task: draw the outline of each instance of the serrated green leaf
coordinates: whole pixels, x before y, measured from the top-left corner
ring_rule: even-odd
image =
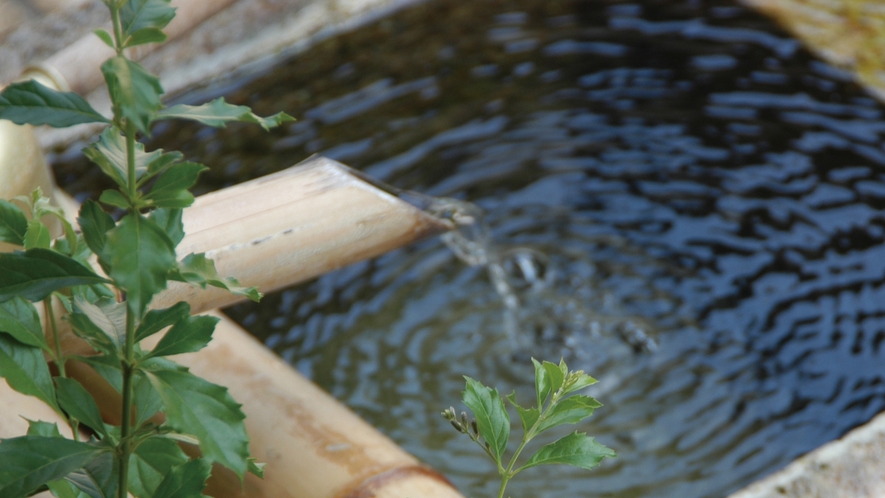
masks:
[[[594,410],[603,405],[595,399],[591,397],[582,395],[577,395],[563,399],[550,408],[539,425],[538,432],[562,425],[567,424],[576,424],[593,414]]]
[[[139,45],[154,43],[160,43],[166,40],[167,38],[166,34],[161,29],[153,28],[144,28],[133,33],[126,42],[125,45],[127,48]]]
[[[164,92],[157,77],[151,74],[140,65],[122,56],[116,56],[103,63],[101,69],[107,83],[114,109],[115,116],[120,116],[136,126],[138,130],[145,134],[149,134],[149,127],[157,112],[162,106],[159,98]]]
[[[202,493],[211,471],[211,464],[204,459],[194,459],[175,467],[167,473],[163,480],[157,488],[155,496],[167,498],[203,498]]]
[[[136,423],[136,427],[147,421],[163,408],[162,401],[150,381],[143,372],[137,372],[133,384],[133,397],[135,405]]]
[[[25,250],[38,248],[41,249],[49,249],[51,242],[49,231],[43,223],[36,219],[28,220],[27,230],[24,239],[24,246]]]
[[[151,498],[162,495],[155,494],[157,489],[164,477],[172,468],[185,463],[188,459],[177,443],[171,439],[152,437],[139,444],[130,458],[130,467],[129,478],[130,492],[137,498]]]
[[[116,498],[118,485],[117,472],[117,462],[112,453],[106,452],[99,455],[83,467],[65,476],[64,480],[69,483],[83,495],[90,498]]]
[[[204,253],[191,253],[179,262],[177,269],[172,271],[169,276],[170,280],[174,280],[189,283],[204,288],[208,285],[228,290],[232,293],[245,296],[254,301],[259,301],[263,294],[259,292],[256,287],[242,287],[236,279],[231,277],[222,278],[218,274],[213,261],[207,258]]]
[[[100,196],[99,201],[104,204],[124,209],[130,209],[130,200],[118,190],[104,190]]]
[[[549,384],[551,393],[557,393],[562,386],[565,379],[565,373],[561,370],[560,366],[544,360],[542,367],[545,371],[548,384]]]
[[[35,421],[27,419],[29,426],[27,435],[61,438],[63,437],[60,432],[56,423],[52,423],[43,421]]]
[[[171,7],[169,0],[125,0],[120,9],[120,20],[122,28],[122,36],[126,46],[136,45],[130,40],[141,30],[161,30],[175,17],[175,8]]]
[[[69,247],[65,254],[72,255],[77,251],[78,241],[76,232],[71,224],[66,217],[63,209],[57,206],[51,204],[51,199],[45,197],[41,197],[35,204],[34,209],[35,219],[41,219],[45,216],[50,216],[56,218],[62,225],[64,229],[64,236]],[[48,238],[49,234],[47,229],[46,235]],[[49,244],[45,246],[48,248]]]
[[[255,115],[249,107],[229,104],[225,102],[224,98],[219,98],[205,104],[197,106],[180,104],[161,110],[158,114],[156,119],[165,119],[176,118],[193,120],[214,127],[225,127],[227,123],[236,121],[256,123],[268,130],[283,123],[295,121],[293,117],[281,112],[266,118]]]
[[[20,208],[6,200],[0,200],[0,241],[20,246],[23,245],[28,221]]]
[[[92,32],[107,45],[111,48],[115,48],[114,42],[112,36],[106,31],[102,29],[97,29]]]
[[[485,386],[473,379],[465,376],[466,386],[463,395],[463,403],[472,411],[477,423],[477,427],[480,434],[489,444],[496,461],[500,465],[510,435],[510,419],[497,390]]]
[[[66,287],[108,282],[72,258],[51,250],[41,249],[32,249],[24,252],[0,253],[0,302],[4,302],[16,296],[20,296],[33,302],[42,300],[52,292]]]
[[[255,475],[260,478],[264,479],[264,472],[266,464],[257,462],[255,458],[251,457],[248,460],[247,471]]]
[[[119,130],[115,127],[108,127],[101,134],[98,140],[81,151],[121,188],[128,188],[127,180],[128,174],[127,159],[125,147],[125,139],[121,135]]]
[[[0,332],[5,332],[9,334],[20,342],[28,345],[41,348],[48,351],[49,349],[37,311],[33,304],[21,297],[16,297],[0,304]]]
[[[109,299],[101,299],[93,304],[77,296],[74,300],[74,312],[69,315],[68,319],[79,336],[85,339],[96,349],[112,356],[120,355],[125,345],[126,325],[126,303],[118,303]]]
[[[175,323],[148,355],[148,357],[159,356],[168,356],[198,351],[206,346],[212,338],[212,334],[219,319],[211,316],[186,316]]]
[[[570,372],[569,373],[564,384],[563,395],[567,395],[595,384],[598,382],[596,379],[586,374],[582,370]]]
[[[78,357],[76,359],[90,366],[120,394],[122,391],[122,373],[120,359],[111,356],[97,355],[98,356]]]
[[[70,378],[57,377],[55,380],[59,405],[72,417],[91,428],[103,436],[107,435],[99,409],[92,396],[78,381]]]
[[[194,200],[194,196],[188,190],[195,184],[199,175],[209,169],[199,163],[184,162],[170,167],[157,179],[150,191],[143,198],[152,206],[163,208],[182,208],[190,206]]]
[[[36,397],[51,407],[57,412],[61,413],[56,402],[55,390],[50,372],[41,348],[23,344],[4,333],[0,333],[0,377],[5,378],[12,389],[23,394]],[[0,496],[4,496],[1,492]]]
[[[603,445],[598,443],[591,437],[587,437],[585,433],[579,433],[575,432],[539,449],[520,470],[540,465],[557,464],[565,464],[590,470],[598,466],[604,458],[613,458],[617,456],[615,452]]]
[[[82,492],[69,482],[63,479],[47,483],[47,485],[52,494],[57,498],[92,498]]]
[[[186,317],[190,314],[190,305],[186,302],[180,302],[171,307],[158,310],[150,310],[142,320],[136,330],[135,342],[138,342],[163,329],[170,326]]]
[[[51,481],[55,481],[82,467],[107,450],[86,443],[52,437],[32,436],[24,436],[0,441],[0,497],[16,497],[25,496],[30,492]]]
[[[544,404],[551,393],[550,382],[545,369],[542,364],[532,357],[535,373],[535,388],[537,400],[537,409],[542,409]]]
[[[248,438],[243,421],[245,416],[240,409],[240,405],[232,399],[226,388],[218,386],[187,372],[176,370],[157,370],[148,372],[148,376],[163,401],[167,418],[166,424],[178,433],[195,435],[199,439],[202,456],[210,462],[217,462],[231,469],[241,478],[247,470],[249,457]]]
[[[107,238],[107,232],[116,226],[112,217],[103,210],[98,203],[90,199],[84,202],[81,206],[78,218],[78,223],[82,231],[83,237],[86,244],[94,254],[98,256],[100,265],[107,274],[110,269],[106,259],[102,255]]]
[[[136,213],[130,213],[123,217],[117,226],[109,232],[103,255],[108,261],[111,268],[109,274],[116,284],[126,292],[126,302],[140,317],[154,295],[165,288],[167,275],[177,264],[174,247],[165,232],[152,221]]]
[[[148,217],[153,221],[167,234],[174,245],[177,246],[185,236],[182,221],[182,209],[168,209],[160,208],[153,210]]]
[[[540,411],[536,408],[524,408],[515,401],[515,393],[506,396],[506,398],[517,411],[523,427],[524,432],[528,432],[533,427],[540,417]]]
[[[83,98],[73,92],[60,92],[49,88],[33,80],[10,84],[0,94],[0,119],[6,119],[18,124],[47,125],[54,127],[66,127],[78,124],[95,122],[108,123],[109,121],[92,108]]]

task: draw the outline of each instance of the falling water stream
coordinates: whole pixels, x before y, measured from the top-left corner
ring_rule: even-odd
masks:
[[[211,166],[197,187],[204,192],[280,170],[319,152],[396,187],[454,201],[432,208],[464,222],[445,240],[427,240],[266,297],[260,305],[239,305],[227,311],[293,365],[415,455],[448,475],[468,497],[494,496],[495,472],[478,449],[451,429],[438,412],[459,401],[465,374],[529,400],[533,375],[527,356],[568,362],[601,380],[590,393],[606,405],[581,427],[620,455],[592,472],[562,467],[526,471],[508,489],[514,498],[591,497],[695,498],[724,496],[864,422],[885,408],[882,355],[885,338],[885,111],[844,73],[819,61],[768,20],[730,0],[430,0],[329,40],[271,66],[175,98],[192,104],[219,95],[268,115],[283,108],[301,121],[268,135],[256,127],[232,125],[221,130],[170,121],[157,126],[147,146],[182,150],[188,158]],[[82,199],[107,187],[72,147],[54,155],[58,182]]]

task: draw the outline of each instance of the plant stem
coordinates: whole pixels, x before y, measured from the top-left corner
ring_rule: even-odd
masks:
[[[51,328],[55,352],[54,356],[54,360],[58,368],[60,377],[66,378],[65,359],[62,353],[56,321],[52,303],[52,296],[50,295],[43,300],[44,309]]]
[[[121,362],[123,379],[122,392],[121,442],[118,448],[119,475],[118,498],[126,498],[128,491],[128,479],[129,457],[131,453],[131,446],[132,392],[133,362],[134,337],[135,333],[135,311],[127,306],[126,323],[126,338],[124,350],[124,358]]]
[[[122,407],[121,442],[118,450],[119,466],[120,470],[118,492],[119,498],[126,498],[128,490],[128,479],[129,457],[132,451],[131,439],[132,399],[132,380],[134,373],[134,355],[136,312],[127,302],[125,346],[121,363],[123,380],[122,389]],[[128,122],[125,127],[127,154],[128,188],[130,199],[134,199],[136,191],[135,137],[136,131],[134,125]]]
[[[109,5],[111,12],[112,22],[114,31],[115,49],[118,55],[122,55],[123,51],[122,26],[119,13],[120,8],[119,5],[113,4],[115,5]]]

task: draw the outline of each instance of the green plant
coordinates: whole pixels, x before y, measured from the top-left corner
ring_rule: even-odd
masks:
[[[459,432],[467,435],[484,449],[487,455],[495,462],[501,481],[497,498],[503,498],[507,484],[518,473],[526,469],[542,465],[564,464],[592,470],[605,458],[617,457],[615,452],[583,433],[574,432],[540,448],[520,466],[516,466],[518,458],[529,442],[544,431],[568,424],[576,424],[591,416],[596,408],[603,405],[591,397],[573,393],[596,383],[595,379],[581,371],[570,371],[563,359],[559,365],[545,361],[541,363],[532,358],[535,370],[536,406],[526,408],[516,403],[515,392],[505,397],[516,410],[524,431],[520,444],[507,462],[505,454],[510,435],[511,421],[503,401],[497,390],[485,386],[473,379],[465,376],[466,385],[462,401],[473,413],[475,419],[468,419],[467,412],[461,412],[459,419],[453,406],[441,413]]]
[[[190,306],[183,301],[165,309],[149,309],[150,301],[172,281],[221,287],[257,300],[261,297],[255,288],[242,288],[234,279],[218,277],[213,263],[202,254],[191,254],[178,261],[174,250],[183,237],[182,210],[195,200],[189,191],[205,167],[185,160],[180,152],[146,151],[136,138],[149,134],[152,122],[182,117],[218,127],[232,121],[254,122],[267,129],[293,119],[283,113],[260,119],[248,107],[229,105],[222,98],[200,106],[177,105],[165,108],[160,100],[163,90],[157,78],[124,54],[129,47],[165,40],[162,30],[176,13],[167,0],[103,0],[111,12],[113,34],[99,29],[96,34],[117,52],[101,66],[113,107],[113,119],[106,119],[75,93],[54,91],[33,80],[10,85],[0,95],[0,117],[16,123],[62,127],[83,123],[99,123],[106,126],[99,139],[83,151],[119,188],[102,192],[98,202],[123,211],[117,222],[96,201],[86,200],[79,213],[80,234],[38,191],[29,197],[0,202],[0,241],[22,246],[22,251],[0,254],[0,375],[17,391],[41,399],[72,425],[74,440],[63,438],[56,424],[31,420],[28,435],[0,441],[0,497],[15,498],[48,489],[57,497],[127,497],[127,492],[139,498],[201,497],[213,463],[222,464],[243,478],[246,472],[263,474],[249,454],[243,413],[225,389],[192,374],[166,357],[201,350],[210,341],[217,318],[190,315]],[[73,358],[61,348],[52,300],[63,303],[72,330],[95,349],[98,355],[75,358],[90,365],[121,394],[121,425],[106,424],[92,395],[65,371],[66,362]],[[41,219],[57,217],[64,226],[64,237],[54,241]],[[41,302],[51,328],[48,341],[34,303]],[[167,331],[151,350],[141,342],[168,327]],[[198,445],[201,457],[190,458],[178,444]],[[93,253],[106,276],[95,273],[88,262]],[[79,427],[92,431],[88,441],[79,440]],[[53,376],[44,355],[56,365],[57,375]]]

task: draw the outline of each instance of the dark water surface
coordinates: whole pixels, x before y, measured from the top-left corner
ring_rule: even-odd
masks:
[[[499,251],[520,245],[549,255],[549,287],[521,290],[525,339],[534,345],[515,354],[566,360],[602,380],[593,393],[606,405],[582,428],[621,455],[592,473],[563,467],[528,471],[511,484],[513,498],[591,496],[692,498],[723,496],[867,420],[885,407],[881,345],[885,336],[885,189],[882,109],[842,73],[816,60],[769,21],[729,1],[665,1],[435,0],[318,45],[278,66],[180,98],[195,102],[221,93],[266,115],[284,109],[302,120],[270,135],[254,127],[232,126],[222,131],[184,124],[159,125],[149,147],[176,148],[211,167],[199,189],[211,190],[279,170],[318,152],[340,160],[398,187],[472,201],[483,208]],[[294,365],[420,458],[446,473],[470,497],[495,496],[494,470],[470,441],[456,434],[437,413],[460,399],[463,373],[529,399],[532,369],[523,358],[516,361],[505,328],[504,307],[483,270],[462,265],[438,240],[429,240],[234,309],[229,312]],[[59,182],[80,195],[96,195],[104,186],[73,153],[58,154]],[[640,323],[659,343],[656,353],[636,354],[623,340],[593,324],[622,319]]]

